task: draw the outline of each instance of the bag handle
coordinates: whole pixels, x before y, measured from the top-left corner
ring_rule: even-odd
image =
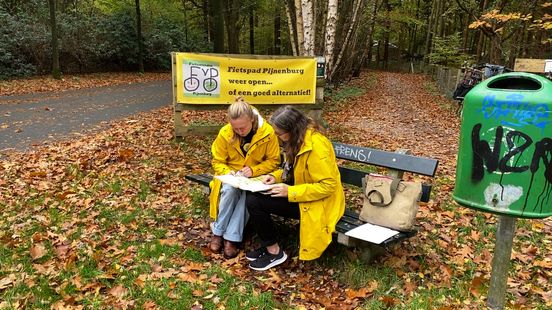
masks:
[[[391,204],[396,193],[399,184],[401,180],[401,179],[397,178],[393,178],[393,179],[390,185],[390,191],[391,199],[388,203],[384,203],[384,198],[382,194],[382,193],[377,190],[373,190],[369,191],[366,195],[367,198],[370,203],[371,204],[378,207],[385,207]],[[377,195],[378,199],[379,197],[379,202],[375,201],[372,200],[372,195]]]

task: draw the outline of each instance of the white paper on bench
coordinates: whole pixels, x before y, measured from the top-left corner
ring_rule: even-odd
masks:
[[[271,188],[271,185],[267,185],[263,183],[260,177],[249,178],[241,176],[227,175],[218,175],[214,177],[225,183],[226,183],[234,187],[239,188],[243,190],[250,191],[254,192],[265,191]]]
[[[345,235],[377,244],[379,244],[391,237],[396,236],[399,232],[388,228],[375,225],[368,223],[366,223],[351,230],[345,233]]]

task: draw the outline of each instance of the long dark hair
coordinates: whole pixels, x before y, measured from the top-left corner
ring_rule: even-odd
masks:
[[[284,145],[284,152],[286,156],[286,161],[293,163],[295,157],[298,153],[303,143],[307,129],[312,126],[312,120],[309,118],[302,112],[291,106],[285,106],[277,109],[272,115],[269,122],[275,127],[290,135],[288,141]]]

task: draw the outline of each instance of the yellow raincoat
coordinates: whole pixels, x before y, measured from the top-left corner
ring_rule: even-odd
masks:
[[[253,177],[265,174],[275,170],[280,162],[280,150],[277,137],[272,127],[261,116],[257,114],[259,127],[252,138],[248,152],[243,154],[238,140],[232,141],[234,133],[230,123],[222,127],[211,147],[212,155],[212,165],[215,175],[222,175],[227,174],[231,171],[237,171],[246,166],[250,167],[253,172]],[[218,207],[221,187],[221,183],[218,179],[214,178],[210,185],[210,217],[216,221],[218,213]]]
[[[343,214],[345,209],[345,201],[343,189],[333,147],[330,141],[320,133],[308,128],[304,142],[295,158],[294,169],[294,185],[288,187],[288,201],[293,202],[298,202],[300,211],[300,243],[299,260],[312,260],[318,258],[332,241],[332,234],[335,230],[336,224]],[[282,170],[278,170],[273,173],[277,182],[281,182]]]

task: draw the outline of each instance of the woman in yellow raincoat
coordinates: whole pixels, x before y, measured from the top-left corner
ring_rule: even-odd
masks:
[[[262,175],[274,170],[280,162],[280,153],[278,141],[273,129],[259,114],[257,110],[244,101],[242,97],[238,97],[234,103],[228,107],[228,124],[221,129],[212,145],[212,164],[215,175],[238,174],[249,178]],[[222,185],[216,177],[211,183],[210,206],[210,214],[214,221],[210,226],[213,234],[209,247],[214,252],[218,252],[224,247],[223,251],[224,257],[229,258],[235,257],[239,252],[235,243],[242,241],[244,228],[247,222],[248,216],[245,204],[245,192],[226,184]]]
[[[270,120],[276,134],[283,144],[285,157],[282,168],[264,176],[264,183],[269,184],[275,184],[265,193],[253,193],[246,197],[246,205],[250,215],[251,222],[257,233],[261,242],[260,248],[247,253],[246,257],[250,262],[250,268],[257,270],[265,270],[282,263],[287,259],[287,255],[279,245],[272,221],[271,214],[300,219],[300,239],[299,260],[312,260],[318,258],[331,242],[336,223],[344,213],[345,205],[344,194],[332,144],[326,137],[312,127],[311,120],[298,110],[290,106],[286,106],[275,111]]]

